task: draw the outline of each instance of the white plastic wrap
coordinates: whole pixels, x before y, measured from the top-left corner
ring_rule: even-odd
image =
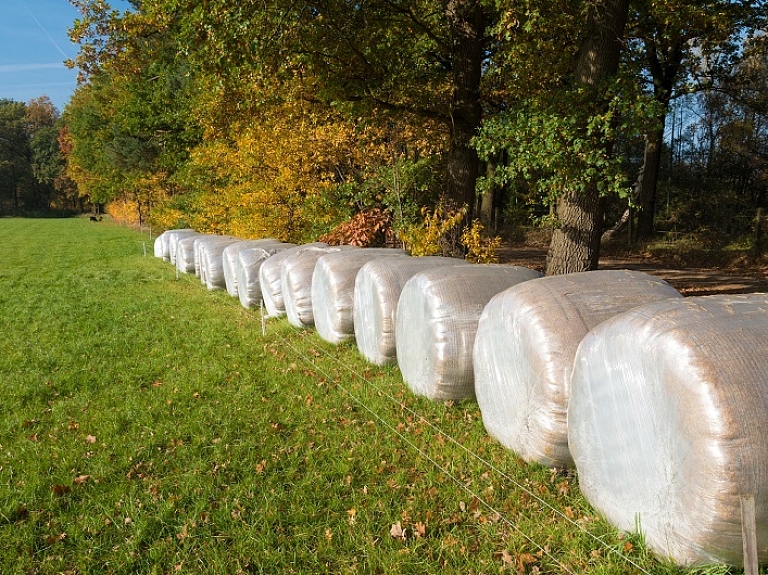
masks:
[[[205,270],[203,270],[203,260],[201,256],[203,248],[207,243],[217,243],[223,241],[229,241],[233,239],[232,236],[219,235],[215,234],[202,234],[195,238],[193,245],[194,247],[195,274],[201,281],[204,285],[206,282],[205,275]]]
[[[207,289],[214,290],[225,289],[225,285],[223,253],[226,248],[242,240],[232,237],[224,236],[216,240],[202,242],[199,249],[200,257],[200,278],[202,283],[206,285]]]
[[[528,461],[534,461],[550,467],[570,467],[573,463],[568,447],[566,414],[568,405],[570,376],[577,347],[588,331],[603,321],[637,306],[681,295],[662,280],[641,272],[621,270],[606,270],[547,277],[513,287],[495,296],[486,307],[480,320],[475,345],[475,391],[486,429],[490,435]]]
[[[303,251],[315,247],[328,247],[328,244],[321,242],[306,244],[282,251],[271,256],[262,263],[259,269],[259,282],[263,301],[269,317],[278,317],[286,314],[284,299],[281,284],[281,272],[284,262],[296,256]]]
[[[227,292],[233,297],[238,297],[237,278],[237,264],[239,252],[242,250],[257,247],[261,247],[280,244],[280,240],[272,238],[254,240],[244,240],[238,241],[225,247],[222,256],[224,281]]]
[[[176,239],[176,246],[174,252],[175,267],[182,273],[192,274],[196,274],[195,241],[204,234],[195,233],[181,237]]]
[[[315,328],[321,337],[330,343],[340,343],[354,334],[354,319],[353,312],[355,279],[359,270],[365,264],[373,260],[381,261],[385,265],[397,265],[390,260],[394,257],[408,260],[413,259],[404,251],[399,249],[377,248],[366,248],[327,254],[320,257],[315,266],[311,286],[311,298]]]
[[[396,351],[399,366],[405,381],[415,393],[439,400],[474,398],[473,347],[478,322],[484,307],[494,295],[518,283],[540,277],[540,272],[521,267],[501,265],[468,265],[435,268],[415,274],[404,286],[398,304],[396,323]]]
[[[742,523],[740,517],[740,496],[755,496],[758,560],[768,561],[768,294],[743,296],[713,296],[670,300],[637,308],[601,324],[584,338],[576,354],[569,411],[569,438],[583,494],[612,524],[625,531],[640,529],[649,548],[683,566],[719,563],[742,565]]]
[[[168,244],[168,252],[169,260],[175,267],[176,263],[176,254],[178,241],[183,238],[193,236],[199,233],[190,229],[180,229],[178,230],[168,230],[165,235],[164,243],[166,240]]]
[[[154,257],[164,259],[164,261],[170,261],[170,257],[168,249],[168,243],[169,237],[165,234],[168,232],[164,232],[157,236],[153,244],[153,249]]]
[[[395,330],[397,305],[405,283],[417,273],[439,267],[462,265],[470,265],[463,259],[436,257],[423,257],[399,258],[395,261],[385,261],[373,260],[362,266],[355,278],[353,320],[355,338],[359,352],[369,361],[380,366],[396,362]]]
[[[343,245],[341,246],[312,247],[298,253],[283,262],[281,270],[281,285],[286,315],[290,323],[297,327],[314,326],[314,319],[312,305],[312,280],[315,266],[318,260],[325,254],[345,251],[363,250],[354,246]]]
[[[284,243],[257,248],[248,248],[239,252],[236,269],[237,283],[237,294],[242,306],[249,309],[257,306],[262,299],[262,292],[259,277],[259,271],[262,264],[271,256],[282,251],[296,247],[296,244]]]

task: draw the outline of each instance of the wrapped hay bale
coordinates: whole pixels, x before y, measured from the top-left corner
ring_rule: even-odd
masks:
[[[354,332],[353,300],[356,275],[362,266],[373,260],[386,260],[391,263],[392,257],[411,259],[405,250],[384,248],[365,248],[358,250],[346,251],[326,254],[319,258],[314,269],[311,285],[311,299],[315,328],[321,337],[330,343],[340,343],[351,336]]]
[[[167,241],[168,247],[169,260],[175,267],[176,263],[176,255],[178,243],[180,239],[197,235],[197,231],[186,229],[182,229],[178,230],[170,230],[166,233],[168,238],[163,241]]]
[[[624,270],[606,270],[553,276],[518,285],[494,297],[486,307],[481,317],[475,342],[475,391],[485,427],[490,435],[528,461],[534,461],[552,467],[570,467],[573,463],[568,447],[566,414],[568,405],[570,376],[577,347],[588,331],[603,321],[637,306],[681,295],[664,281],[644,273]]]
[[[768,294],[755,294],[744,296],[714,296],[669,300],[636,308],[599,325],[584,338],[577,352],[571,384],[571,400],[568,411],[570,443],[583,494],[610,522],[624,531],[640,530],[649,548],[681,565],[692,566],[715,563],[742,565],[741,495],[755,496],[758,560],[768,561]]]
[[[470,265],[465,260],[435,256],[427,257],[399,258],[394,261],[384,261],[374,260],[367,263],[360,269],[355,279],[354,292],[353,326],[358,350],[369,361],[378,365],[393,363],[396,358],[395,331],[397,306],[403,288],[406,282],[417,273],[433,268],[460,265]]]
[[[265,260],[261,265],[259,269],[259,282],[261,291],[262,299],[267,310],[268,315],[272,317],[278,317],[286,314],[284,298],[281,283],[281,272],[284,262],[294,257],[303,251],[315,247],[328,247],[328,244],[321,242],[314,242],[316,243],[305,244],[276,253]]]
[[[415,393],[435,399],[462,399],[474,397],[473,346],[478,322],[484,307],[494,295],[512,286],[542,276],[539,272],[521,267],[501,265],[467,265],[434,268],[414,275],[404,286],[398,304],[396,322],[396,352],[399,366],[405,381]]]
[[[302,251],[285,260],[281,268],[281,285],[286,315],[290,323],[297,327],[310,326],[314,324],[314,319],[312,305],[312,280],[315,266],[318,260],[325,254],[347,251],[355,251],[365,249],[352,246],[343,245],[341,246],[312,247]]]
[[[239,238],[224,236],[217,241],[209,241],[201,243],[200,248],[201,274],[200,278],[209,290],[225,289],[224,264],[223,252],[227,247],[241,241]]]
[[[192,274],[196,274],[195,241],[204,234],[195,233],[190,235],[184,236],[177,240],[175,251],[175,265],[178,270],[183,273]]]
[[[170,257],[168,249],[168,241],[169,237],[165,235],[168,232],[164,232],[159,235],[156,238],[153,245],[153,249],[154,257],[162,259],[165,261],[169,261]]]
[[[203,267],[203,260],[201,256],[204,246],[209,243],[215,243],[223,241],[228,241],[232,240],[232,236],[228,236],[215,234],[202,234],[195,239],[194,244],[195,274],[201,281],[204,285],[206,282]]]
[[[222,256],[224,281],[227,292],[234,297],[238,297],[237,284],[237,264],[239,252],[246,249],[281,244],[280,240],[272,238],[254,240],[244,240],[238,241],[225,247]]]
[[[262,247],[244,249],[239,252],[236,270],[237,282],[237,294],[242,306],[248,309],[257,306],[262,299],[262,293],[259,275],[261,265],[271,256],[285,250],[296,247],[296,244],[282,243]]]

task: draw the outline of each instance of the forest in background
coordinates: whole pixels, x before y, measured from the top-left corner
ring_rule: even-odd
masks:
[[[105,205],[114,219],[160,229],[191,226],[201,231],[306,243],[331,232],[330,240],[374,243],[398,238],[416,252],[481,253],[497,233],[514,242],[531,225],[553,229],[547,267],[550,274],[595,268],[601,244],[612,236],[644,242],[660,231],[691,235],[705,247],[753,241],[768,200],[768,65],[764,1],[695,0],[395,0],[261,0],[135,0],[127,13],[114,10],[103,0],[70,0],[81,12],[70,33],[81,49],[75,62],[82,82],[61,116],[44,97],[26,104],[0,100],[0,211],[5,215],[47,209],[78,211],[88,204]]]

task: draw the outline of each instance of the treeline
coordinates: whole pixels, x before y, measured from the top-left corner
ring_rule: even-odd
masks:
[[[186,226],[240,236],[274,236],[287,241],[310,241],[359,213],[385,213],[399,237],[440,242],[445,251],[461,251],[461,229],[477,219],[489,230],[543,222],[554,227],[547,272],[578,271],[596,266],[602,232],[625,225],[637,239],[649,238],[659,226],[681,232],[706,227],[712,235],[745,233],[757,208],[765,207],[768,182],[766,136],[768,107],[764,1],[720,0],[362,0],[259,0],[134,0],[132,10],[120,13],[101,0],[71,0],[83,13],[70,34],[82,46],[76,62],[83,82],[63,114],[67,128],[66,175],[91,202],[107,203],[115,217],[163,227]],[[674,147],[669,147],[670,110],[680,110],[684,103],[699,116],[675,125]],[[362,227],[380,218],[357,218]]]
[[[64,140],[66,131],[59,113],[48,97],[42,97],[26,103],[18,102],[8,99],[0,99],[0,216],[47,212],[51,210],[66,212],[78,212],[83,210],[84,199],[79,196],[74,183],[65,177],[62,150],[66,149]]]

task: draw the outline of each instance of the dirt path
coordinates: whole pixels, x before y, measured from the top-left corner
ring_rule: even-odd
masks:
[[[600,259],[600,269],[630,269],[642,271],[664,279],[686,296],[743,293],[768,292],[768,271],[765,267],[744,265],[721,267],[695,267],[675,268],[666,263],[643,257],[630,257],[624,258],[606,257]],[[519,265],[543,271],[546,260],[546,249],[528,246],[519,247],[506,245],[498,251],[501,262],[515,265]]]

